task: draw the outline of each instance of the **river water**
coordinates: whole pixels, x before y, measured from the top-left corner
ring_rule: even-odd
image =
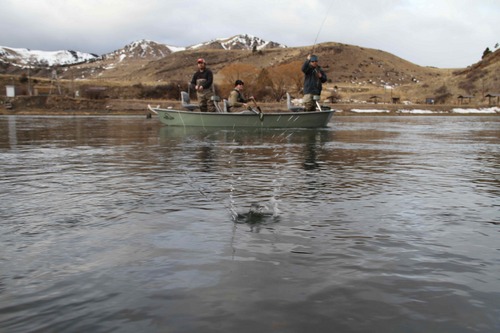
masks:
[[[0,332],[426,332],[500,332],[500,116],[334,116],[329,128],[317,130],[253,130],[163,128],[156,119],[141,117],[50,117],[2,116],[0,126]]]

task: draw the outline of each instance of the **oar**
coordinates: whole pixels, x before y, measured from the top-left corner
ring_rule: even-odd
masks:
[[[255,106],[259,112],[259,117],[261,121],[263,121],[264,115],[260,107],[261,106],[258,106],[254,98],[252,98],[252,100]]]

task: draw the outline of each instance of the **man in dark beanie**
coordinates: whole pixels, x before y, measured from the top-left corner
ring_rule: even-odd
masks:
[[[254,99],[253,96],[249,97],[248,99],[244,96],[243,92],[244,86],[244,82],[241,80],[237,80],[236,79],[234,88],[230,93],[228,98],[229,110],[231,112],[239,111],[236,109],[241,108],[240,110],[245,109],[250,109],[248,102]]]

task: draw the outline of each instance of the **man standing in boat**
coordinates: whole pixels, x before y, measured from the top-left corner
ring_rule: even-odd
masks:
[[[233,112],[238,111],[238,108],[243,108],[239,110],[241,111],[243,109],[251,109],[251,108],[248,104],[248,102],[254,99],[253,95],[246,99],[243,93],[244,83],[242,80],[236,80],[234,89],[230,92],[228,99],[229,108],[229,112]]]
[[[216,110],[213,100],[211,98],[213,95],[212,89],[213,79],[213,74],[211,70],[206,67],[206,62],[202,57],[197,60],[198,69],[193,76],[191,83],[197,93],[197,97],[200,109],[200,111],[205,112],[215,112]]]
[[[326,74],[321,68],[318,64],[318,57],[315,55],[308,55],[308,56],[302,67],[302,70],[305,75],[304,82],[304,87],[303,91],[304,95],[303,100],[306,111],[314,111],[316,108],[316,102],[314,99],[314,95],[321,95],[322,87],[322,83],[324,83],[328,80]]]

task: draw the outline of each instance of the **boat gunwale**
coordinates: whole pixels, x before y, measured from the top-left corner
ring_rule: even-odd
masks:
[[[241,112],[208,112],[194,111],[174,109],[168,109],[156,107],[152,107],[151,110],[158,112],[171,112],[185,114],[199,115],[220,116],[258,116],[259,114],[258,112],[254,113],[246,112],[245,111]],[[308,115],[324,113],[335,113],[337,110],[331,109],[332,110],[312,111],[299,111],[295,112],[285,111],[263,112],[264,116],[271,115]]]

